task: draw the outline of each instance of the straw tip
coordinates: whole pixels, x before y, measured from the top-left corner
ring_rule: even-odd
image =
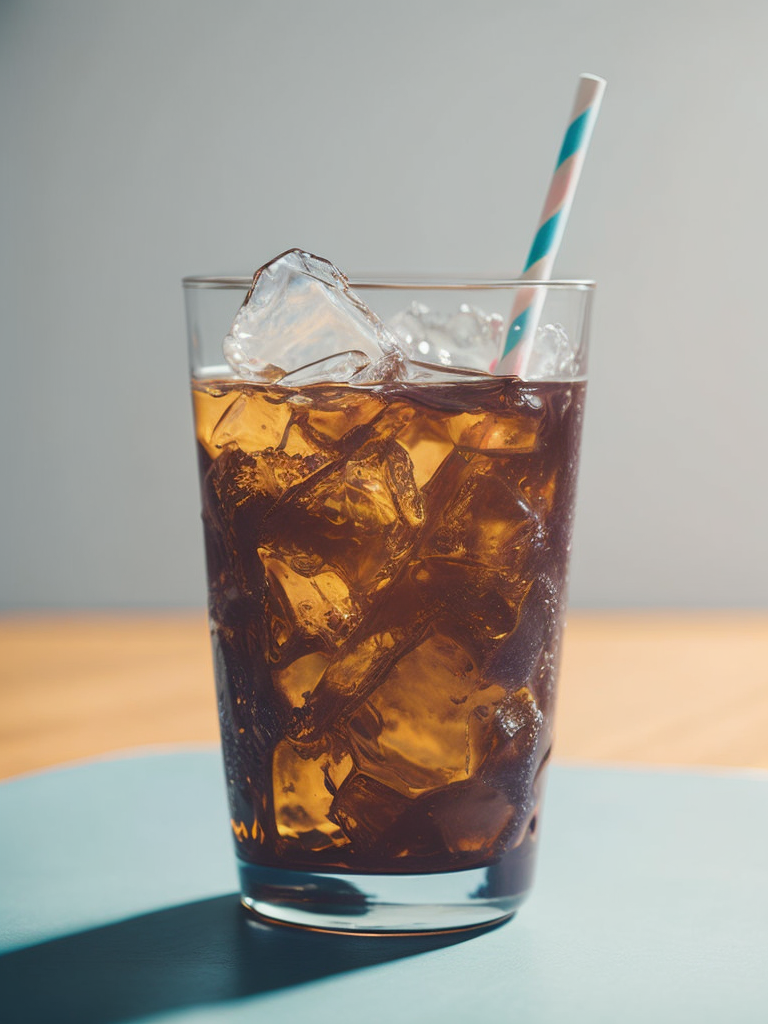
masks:
[[[603,78],[599,76],[589,73],[583,73],[579,75],[580,80],[586,80],[591,81],[598,85],[604,87],[607,85],[607,81]]]

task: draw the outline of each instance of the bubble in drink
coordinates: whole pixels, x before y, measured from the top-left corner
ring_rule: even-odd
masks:
[[[341,382],[307,383],[294,374],[295,385],[227,380],[194,383],[215,662],[232,820],[239,855],[245,863],[301,870],[409,874],[499,865],[515,892],[529,887],[543,766],[548,758],[584,387],[583,381],[523,381],[430,367],[422,380],[385,378],[383,383]]]

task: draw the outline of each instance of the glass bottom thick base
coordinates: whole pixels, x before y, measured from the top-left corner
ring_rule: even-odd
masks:
[[[401,933],[434,933],[485,927],[511,918],[525,899],[528,889],[510,894],[508,873],[502,864],[482,868],[435,874],[340,874],[307,872],[260,866],[239,861],[242,903],[250,911],[273,922],[327,931],[388,934]]]

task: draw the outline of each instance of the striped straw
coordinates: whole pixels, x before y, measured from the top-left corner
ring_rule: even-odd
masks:
[[[584,73],[580,78],[571,116],[531,249],[521,279],[545,282],[551,278],[553,264],[561,242],[606,84],[605,79]],[[530,351],[538,324],[546,289],[540,287],[520,288],[516,295],[511,314],[502,356],[495,370],[496,374],[516,374],[524,378]]]

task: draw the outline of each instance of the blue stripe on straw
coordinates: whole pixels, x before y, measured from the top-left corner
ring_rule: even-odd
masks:
[[[552,246],[561,212],[557,211],[538,229],[531,248],[524,270],[525,272],[549,252]]]
[[[530,307],[526,307],[511,323],[507,334],[502,359],[515,347],[525,334],[525,330],[530,311]]]
[[[579,149],[582,143],[588,124],[588,119],[593,107],[588,107],[584,112],[571,123],[567,130],[556,165],[557,168]]]

